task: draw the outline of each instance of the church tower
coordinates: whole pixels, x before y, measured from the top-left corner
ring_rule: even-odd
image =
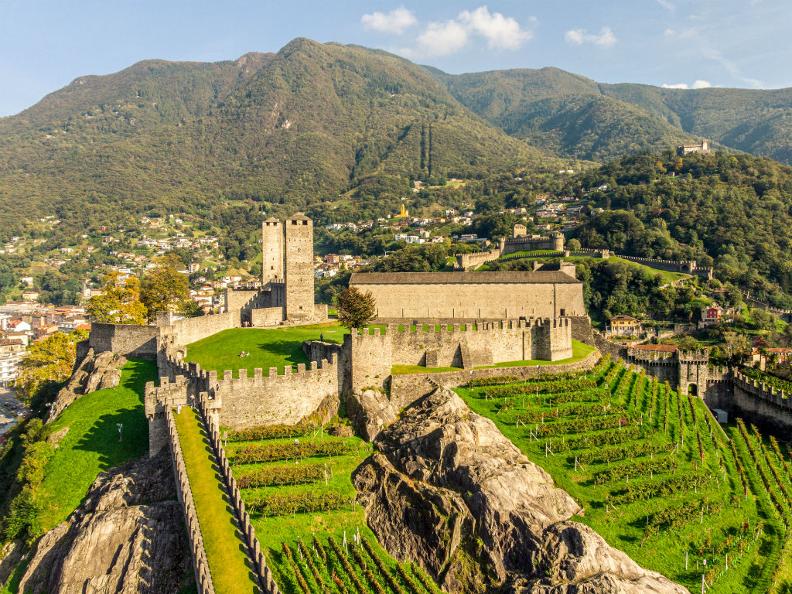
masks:
[[[285,276],[285,320],[290,321],[303,321],[312,319],[314,315],[314,280],[313,257],[313,221],[302,213],[297,213],[285,221],[285,262],[284,266]]]

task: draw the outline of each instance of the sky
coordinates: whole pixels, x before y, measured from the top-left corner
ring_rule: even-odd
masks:
[[[516,0],[459,2],[424,0],[385,1],[229,0],[0,0],[0,116],[15,114],[82,75],[112,73],[146,58],[201,61],[231,60],[251,51],[276,51],[295,37],[376,47],[452,73],[511,68],[557,67],[603,82],[634,82],[696,89],[709,87],[774,88],[792,86],[792,0]]]

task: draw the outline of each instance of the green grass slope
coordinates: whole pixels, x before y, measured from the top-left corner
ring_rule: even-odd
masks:
[[[786,592],[789,585],[790,495],[789,459],[741,421],[723,432],[700,399],[677,395],[669,387],[605,359],[593,371],[568,378],[549,378],[520,383],[461,388],[457,390],[474,411],[490,418],[530,459],[547,470],[559,486],[570,492],[586,511],[580,519],[642,565],[662,573],[693,591],[699,591],[703,575],[709,592]]]
[[[255,368],[262,368],[265,376],[271,367],[277,367],[281,375],[285,366],[293,366],[300,363],[308,364],[309,360],[302,350],[302,343],[307,340],[317,340],[321,338],[329,342],[342,343],[344,334],[349,331],[335,322],[295,327],[266,329],[252,328],[229,329],[193,343],[187,346],[186,361],[199,363],[204,370],[216,370],[220,374],[226,370],[232,370],[237,377],[239,369],[247,369],[250,376]],[[242,352],[251,353],[246,357],[239,357]]]
[[[216,462],[196,411],[189,407],[184,407],[175,417],[176,426],[194,501],[213,584],[216,592],[226,594],[256,594],[258,590],[239,536],[239,530],[230,508],[228,498],[216,469]]]
[[[47,465],[41,489],[41,510],[40,519],[42,530],[49,530],[68,517],[79,505],[99,473],[146,454],[148,450],[148,427],[143,408],[144,383],[155,379],[155,367],[151,361],[131,360],[123,367],[121,381],[118,387],[94,392],[80,398],[67,408],[51,425],[51,438],[56,444],[55,453]],[[123,425],[119,436],[118,424]]]

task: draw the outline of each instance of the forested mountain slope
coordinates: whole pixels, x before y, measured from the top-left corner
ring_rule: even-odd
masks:
[[[681,158],[669,152],[663,154],[642,154],[617,160],[581,176],[581,191],[586,192],[603,211],[595,214],[576,232],[585,246],[607,247],[620,253],[667,259],[695,259],[704,264],[714,263],[716,275],[720,280],[733,283],[757,297],[785,307],[792,306],[792,169],[766,158],[717,152],[707,155],[691,155]]]
[[[82,77],[18,115],[0,120],[0,234],[17,232],[25,219],[52,214],[77,227],[116,221],[120,214],[175,209],[204,210],[224,198],[250,198],[268,203],[289,202],[290,209],[301,208],[346,189],[369,176],[395,175],[403,177],[406,192],[408,176],[463,176],[539,163],[544,154],[486,124],[460,104],[424,69],[386,52],[296,39],[275,54],[249,54],[234,62],[202,63],[142,62],[113,75]]]
[[[696,137],[706,137],[728,147],[792,163],[792,89],[762,90],[711,88],[695,90],[670,89],[638,84],[604,84],[554,68],[520,69],[451,75],[430,68],[433,75],[443,82],[458,100],[486,119],[509,133],[562,155],[602,161],[642,149],[658,149]]]

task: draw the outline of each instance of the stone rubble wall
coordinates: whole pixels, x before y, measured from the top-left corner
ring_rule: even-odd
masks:
[[[213,417],[211,403],[206,393],[201,393],[197,400],[197,408],[202,422],[206,431],[224,482],[224,487],[228,493],[233,512],[238,523],[251,564],[259,586],[264,594],[280,594],[280,591],[269,568],[247,511],[239,489],[233,476],[229,462],[222,445],[219,427],[215,417]]]
[[[167,407],[165,414],[171,454],[173,462],[176,486],[179,500],[184,513],[184,518],[190,543],[197,589],[199,594],[215,594],[214,588],[196,510],[180,444],[171,409]]]

